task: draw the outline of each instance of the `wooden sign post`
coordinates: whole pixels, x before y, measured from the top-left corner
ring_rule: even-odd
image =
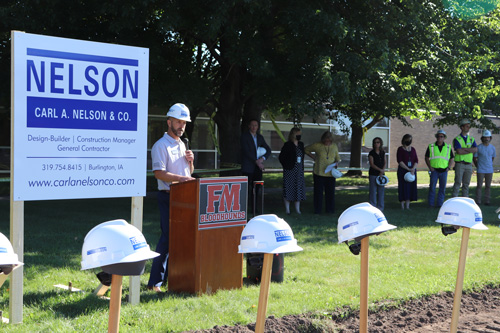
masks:
[[[1,273],[0,276],[0,288],[6,280],[8,276],[8,275]]]
[[[461,299],[463,288],[463,284],[465,268],[466,259],[468,243],[470,232],[470,228],[463,227],[462,237],[458,268],[454,299],[450,332],[455,333],[457,332],[459,315],[460,313]]]

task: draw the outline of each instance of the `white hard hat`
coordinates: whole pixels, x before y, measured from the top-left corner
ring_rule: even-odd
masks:
[[[404,180],[407,182],[411,182],[415,181],[415,175],[410,172],[407,172],[404,177]]]
[[[238,247],[238,253],[284,253],[302,251],[303,249],[297,245],[297,242],[289,225],[284,220],[273,214],[267,214],[254,217],[247,223],[240,237],[240,244]]]
[[[81,264],[82,270],[100,267],[107,273],[121,275],[141,275],[144,269],[145,262],[149,259],[159,256],[159,254],[151,250],[142,233],[134,226],[121,219],[101,223],[88,232],[84,240],[82,251],[82,259]]]
[[[480,230],[486,230],[488,229],[483,223],[482,213],[479,207],[472,198],[465,197],[455,197],[445,201],[439,211],[436,222],[446,224]]]
[[[267,151],[265,148],[261,147],[257,148],[257,159],[258,159],[265,155]]]
[[[364,202],[351,206],[342,213],[338,220],[337,232],[338,234],[338,243],[346,242],[352,240],[359,240],[362,238],[375,234],[377,235],[383,232],[397,228],[396,226],[390,225],[381,211],[367,202]]]
[[[381,186],[385,186],[389,181],[388,177],[384,175],[380,176],[378,176],[376,177],[376,181],[377,185]]]
[[[439,134],[445,135],[444,136],[444,138],[447,138],[446,132],[444,130],[440,129],[440,131],[439,129],[435,135],[436,139]]]
[[[335,178],[339,178],[343,176],[343,175],[338,169],[334,168],[331,171],[332,176]]]
[[[15,266],[23,265],[23,263],[18,260],[18,255],[14,253],[13,247],[7,237],[0,233],[0,273],[9,274]]]
[[[167,114],[167,117],[171,117],[189,122],[191,122],[190,116],[190,112],[187,106],[181,103],[175,103],[169,110]]]
[[[471,124],[471,123],[469,119],[462,119],[460,122],[459,126],[461,127],[462,126],[466,124]]]
[[[486,130],[483,130],[482,135],[482,137],[492,137],[492,133],[488,130],[484,129]]]

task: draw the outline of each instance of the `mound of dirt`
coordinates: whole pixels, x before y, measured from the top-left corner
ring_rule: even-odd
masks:
[[[376,304],[377,311],[370,311],[368,321],[368,330],[373,333],[406,332],[449,332],[450,328],[453,305],[453,293],[448,292],[409,301],[395,307],[391,301]],[[458,332],[500,332],[500,287],[485,287],[482,291],[463,294],[458,328]],[[359,311],[352,311],[348,308],[339,309],[329,317],[321,317],[309,314],[289,316],[278,318],[271,316],[266,319],[265,332],[339,332],[344,333],[359,332]],[[240,325],[232,326],[216,326],[211,329],[191,331],[199,333],[254,332],[255,328],[255,323],[244,326]]]

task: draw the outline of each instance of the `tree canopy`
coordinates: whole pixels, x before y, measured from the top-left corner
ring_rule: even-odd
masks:
[[[358,166],[362,131],[384,117],[404,119],[408,115],[426,120],[438,114],[437,124],[457,122],[457,115],[475,119],[482,126],[488,125],[485,113],[498,113],[498,84],[499,10],[467,20],[460,19],[453,6],[444,7],[441,0],[307,1],[207,1],[111,0],[86,0],[82,1],[42,0],[31,1],[5,0],[0,5],[0,70],[10,74],[10,30],[146,47],[150,48],[150,105],[163,108],[177,102],[184,102],[191,108],[194,118],[202,112],[212,115],[218,125],[222,166],[237,164],[239,155],[239,135],[250,119],[259,119],[262,111],[285,114],[289,119],[299,122],[305,114],[318,115],[326,109],[334,110],[350,119],[353,134],[351,166]],[[0,83],[0,105],[8,105],[10,82],[5,74]]]

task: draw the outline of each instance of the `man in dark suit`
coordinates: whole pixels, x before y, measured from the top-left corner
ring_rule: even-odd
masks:
[[[249,123],[249,131],[242,133],[240,143],[241,141],[241,152],[242,156],[241,167],[242,175],[248,177],[248,202],[251,203],[247,206],[253,211],[253,182],[256,181],[262,180],[262,172],[264,169],[264,161],[268,159],[272,151],[265,141],[262,135],[257,133],[259,129],[259,124],[257,120],[251,120]],[[258,186],[256,189],[256,194],[258,194]]]

